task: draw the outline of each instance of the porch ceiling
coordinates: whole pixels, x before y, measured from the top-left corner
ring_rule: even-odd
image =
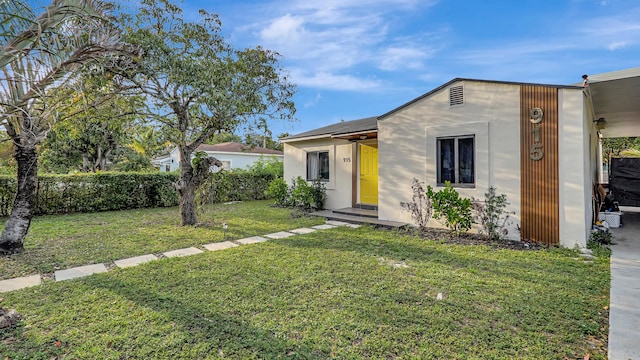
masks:
[[[362,132],[343,134],[332,135],[332,138],[335,138],[349,140],[353,141],[356,140],[377,139],[377,131],[364,131]]]
[[[606,122],[606,126],[601,132],[604,137],[623,137],[640,136],[640,68],[634,68],[621,71],[590,76],[590,88],[596,119],[605,118]]]

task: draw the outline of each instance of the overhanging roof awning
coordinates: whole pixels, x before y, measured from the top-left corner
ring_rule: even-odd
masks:
[[[335,138],[352,140],[353,139],[358,139],[362,136],[366,136],[368,138],[377,137],[377,117],[368,117],[370,118],[348,121],[342,121],[338,123],[280,139],[283,142],[303,141],[326,138]]]
[[[634,68],[625,70],[589,76],[590,82],[589,89],[591,94],[595,116],[595,120],[603,117],[606,121],[606,126],[601,132],[604,137],[635,137],[640,136],[640,68]]]

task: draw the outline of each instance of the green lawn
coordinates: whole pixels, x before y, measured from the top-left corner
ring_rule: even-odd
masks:
[[[10,359],[210,359],[283,358],[317,359],[324,358],[357,359],[456,359],[477,358],[500,359],[575,359],[590,354],[592,359],[605,359],[608,311],[609,259],[601,256],[591,263],[579,260],[574,252],[555,250],[530,251],[494,250],[490,247],[455,245],[423,240],[388,231],[340,228],[182,258],[167,259],[71,281],[60,282],[3,294],[2,307],[16,309],[25,317],[19,327],[1,335],[0,354]],[[284,219],[260,220],[270,224]],[[443,293],[443,300],[436,300],[437,293]],[[293,224],[275,230],[297,227]],[[203,239],[192,244],[211,242]]]
[[[272,201],[253,201],[226,205],[220,204],[211,205],[198,219],[203,225],[195,227],[181,227],[178,207],[50,216],[42,216],[34,218],[29,234],[25,242],[25,252],[9,257],[0,257],[0,280],[41,273],[47,273],[76,266],[106,262],[151,253],[158,253],[188,247],[223,241],[224,237],[222,223],[228,223],[227,240],[265,234],[323,223],[320,218],[291,218],[289,210],[271,207]],[[5,219],[0,219],[0,229],[4,226]]]

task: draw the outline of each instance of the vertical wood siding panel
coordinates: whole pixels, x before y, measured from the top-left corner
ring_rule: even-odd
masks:
[[[521,237],[535,242],[551,245],[559,244],[559,191],[558,168],[558,92],[557,88],[529,85],[522,85],[520,93],[521,131],[521,222]],[[539,142],[542,146],[544,154],[542,159],[537,161],[530,159],[531,149],[535,139],[533,131],[535,126],[530,121],[529,110],[537,106],[543,110],[544,116],[540,125]]]

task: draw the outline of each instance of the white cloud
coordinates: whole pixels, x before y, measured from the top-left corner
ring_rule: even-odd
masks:
[[[625,41],[619,41],[611,43],[606,47],[611,51],[613,51],[627,47],[628,43]]]
[[[292,70],[292,76],[298,85],[329,90],[354,91],[372,91],[378,88],[382,85],[382,81],[375,79],[371,79],[361,78],[347,74],[337,74],[326,72],[306,72],[299,70]]]
[[[295,17],[288,14],[276,19],[267,27],[261,31],[261,37],[266,40],[275,42],[284,43],[297,42],[300,38],[304,36],[303,19],[299,17]]]
[[[283,54],[287,67],[303,69],[292,73],[292,80],[300,86],[311,86],[318,83],[323,88],[362,91],[377,87],[382,83],[367,76],[367,69],[381,68],[389,71],[422,68],[424,61],[432,52],[418,41],[407,43],[395,44],[396,39],[392,37],[395,25],[391,20],[390,14],[402,13],[419,7],[423,10],[434,4],[433,0],[426,2],[418,0],[372,0],[365,3],[359,0],[329,0],[318,2],[303,0],[295,0],[286,2],[280,1],[269,4],[267,13],[262,14],[265,20],[259,21],[251,29],[243,28],[245,32],[249,31],[260,39],[260,44]]]
[[[425,60],[433,56],[432,51],[422,49],[421,47],[391,47],[384,50],[381,55],[381,60],[379,66],[380,69],[390,71],[401,69],[407,69],[418,70],[423,68]]]

